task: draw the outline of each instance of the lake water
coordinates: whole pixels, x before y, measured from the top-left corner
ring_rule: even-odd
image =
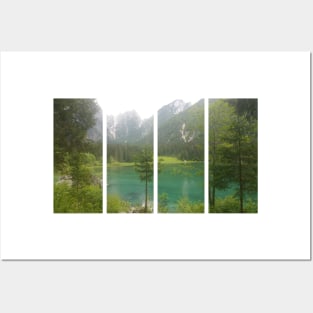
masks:
[[[162,165],[162,170],[158,175],[158,194],[166,193],[168,196],[168,206],[170,209],[174,209],[178,200],[185,197],[194,202],[199,201],[204,202],[204,178],[203,174],[204,170],[204,164],[201,162],[197,163],[191,163],[186,165],[182,164],[176,164]],[[115,166],[107,169],[107,194],[117,195],[122,199],[129,202],[134,206],[143,204],[145,199],[145,183],[139,179],[138,173],[135,171],[133,166]],[[149,201],[153,201],[153,182],[149,182],[148,187]]]
[[[225,189],[216,189],[215,196],[217,198],[223,199],[228,196],[235,196],[235,195],[238,191],[239,187],[238,186],[240,185],[233,183],[232,183]],[[250,199],[256,202],[257,202],[257,192],[247,193],[246,191],[244,194],[244,200]],[[238,194],[236,197],[238,198]]]
[[[107,194],[118,195],[122,200],[130,202],[134,206],[140,206],[144,203],[145,199],[145,182],[139,179],[139,174],[135,170],[133,166],[115,166],[117,167],[107,168]],[[149,201],[153,201],[153,181],[148,183],[148,191]]]
[[[165,192],[168,196],[168,206],[171,212],[176,206],[178,200],[184,197],[189,199],[189,201],[196,202],[204,202],[204,162],[196,162],[198,163],[180,164],[175,164],[163,165],[161,171],[158,176],[158,190],[159,196]]]

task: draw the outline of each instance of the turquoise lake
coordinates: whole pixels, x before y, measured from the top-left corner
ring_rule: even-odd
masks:
[[[175,207],[178,200],[184,197],[189,199],[189,201],[195,202],[199,201],[203,203],[204,199],[204,162],[199,162],[197,163],[191,163],[186,165],[182,164],[175,164],[163,165],[162,170],[158,175],[158,191],[159,195],[166,193],[168,196],[168,206],[171,210]],[[145,194],[145,183],[139,179],[138,175],[132,166],[122,167],[107,168],[107,194],[117,195],[122,199],[131,203],[131,205],[143,205]],[[153,182],[149,182],[148,187],[149,201],[153,201]]]
[[[159,196],[165,193],[168,195],[168,206],[170,211],[174,211],[178,200],[182,198],[188,198],[189,201],[196,202],[204,202],[204,162],[196,162],[198,163],[180,164],[176,164],[172,165],[170,164],[162,166],[162,170],[158,176],[158,192]]]
[[[145,182],[141,181],[138,174],[135,170],[133,166],[115,166],[117,167],[107,168],[107,193],[113,195],[118,195],[122,199],[130,203],[134,206],[140,206],[144,203],[145,199]],[[153,202],[153,181],[148,183],[148,200]]]
[[[238,184],[236,184],[232,183],[228,188],[224,189],[216,189],[215,196],[216,198],[220,198],[222,199],[228,196],[235,196],[239,189]],[[250,199],[254,201],[257,201],[257,193],[255,192],[249,193],[245,192],[244,194],[244,198],[245,200]]]

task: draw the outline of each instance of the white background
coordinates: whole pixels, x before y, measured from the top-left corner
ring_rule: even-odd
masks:
[[[221,53],[187,52],[73,53],[30,53],[2,53],[1,58],[1,94],[2,112],[1,120],[2,160],[2,185],[1,255],[3,259],[310,259],[310,232],[309,166],[310,92],[310,53]],[[163,90],[168,100],[171,94],[173,99],[189,97],[197,98],[258,98],[258,147],[259,151],[258,170],[258,214],[163,214],[157,215],[53,214],[53,98],[101,98],[104,116],[108,108],[128,99],[129,106],[139,99],[154,111],[167,103],[156,102],[150,98],[162,99]],[[106,190],[104,190],[104,209],[106,202]]]
[[[0,309],[5,312],[106,312],[218,312],[298,312],[311,313],[313,309],[312,291],[313,285],[313,262],[260,261],[194,262],[168,261],[98,262],[48,261],[10,262],[0,261]],[[16,50],[48,50],[106,50],[110,51],[121,50],[190,50],[233,51],[237,50],[256,51],[278,50],[291,51],[313,51],[313,36],[312,1],[307,0],[291,1],[264,1],[229,0],[195,1],[161,0],[157,1],[135,0],[74,1],[70,0],[41,1],[37,0],[1,0],[0,21],[0,47],[1,51]],[[308,166],[304,172],[311,171]]]

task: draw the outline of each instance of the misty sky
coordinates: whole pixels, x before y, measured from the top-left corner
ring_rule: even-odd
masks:
[[[107,98],[97,98],[98,104],[102,107],[104,115],[117,115],[120,113],[133,110],[137,111],[141,118],[147,118],[153,115],[157,110],[166,105],[178,99],[181,99],[186,102],[196,103],[201,97],[200,95],[198,98],[192,97],[180,97],[180,95],[175,96],[167,95],[169,96],[160,96],[159,97],[153,96],[130,98],[125,97]]]

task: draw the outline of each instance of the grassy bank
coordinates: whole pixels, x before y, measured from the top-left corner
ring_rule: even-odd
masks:
[[[179,160],[178,158],[170,156],[159,156],[158,159],[162,164],[183,164],[203,162],[204,161],[199,161],[183,160]]]
[[[203,162],[203,161],[179,160],[178,158],[170,156],[159,156],[158,159],[162,164],[179,164],[194,163]],[[114,167],[123,167],[134,166],[135,163],[133,162],[110,162],[112,163],[107,163],[107,167],[109,168]]]
[[[134,162],[114,162],[110,163],[107,163],[107,167],[109,168],[118,167],[125,167],[134,166]]]

